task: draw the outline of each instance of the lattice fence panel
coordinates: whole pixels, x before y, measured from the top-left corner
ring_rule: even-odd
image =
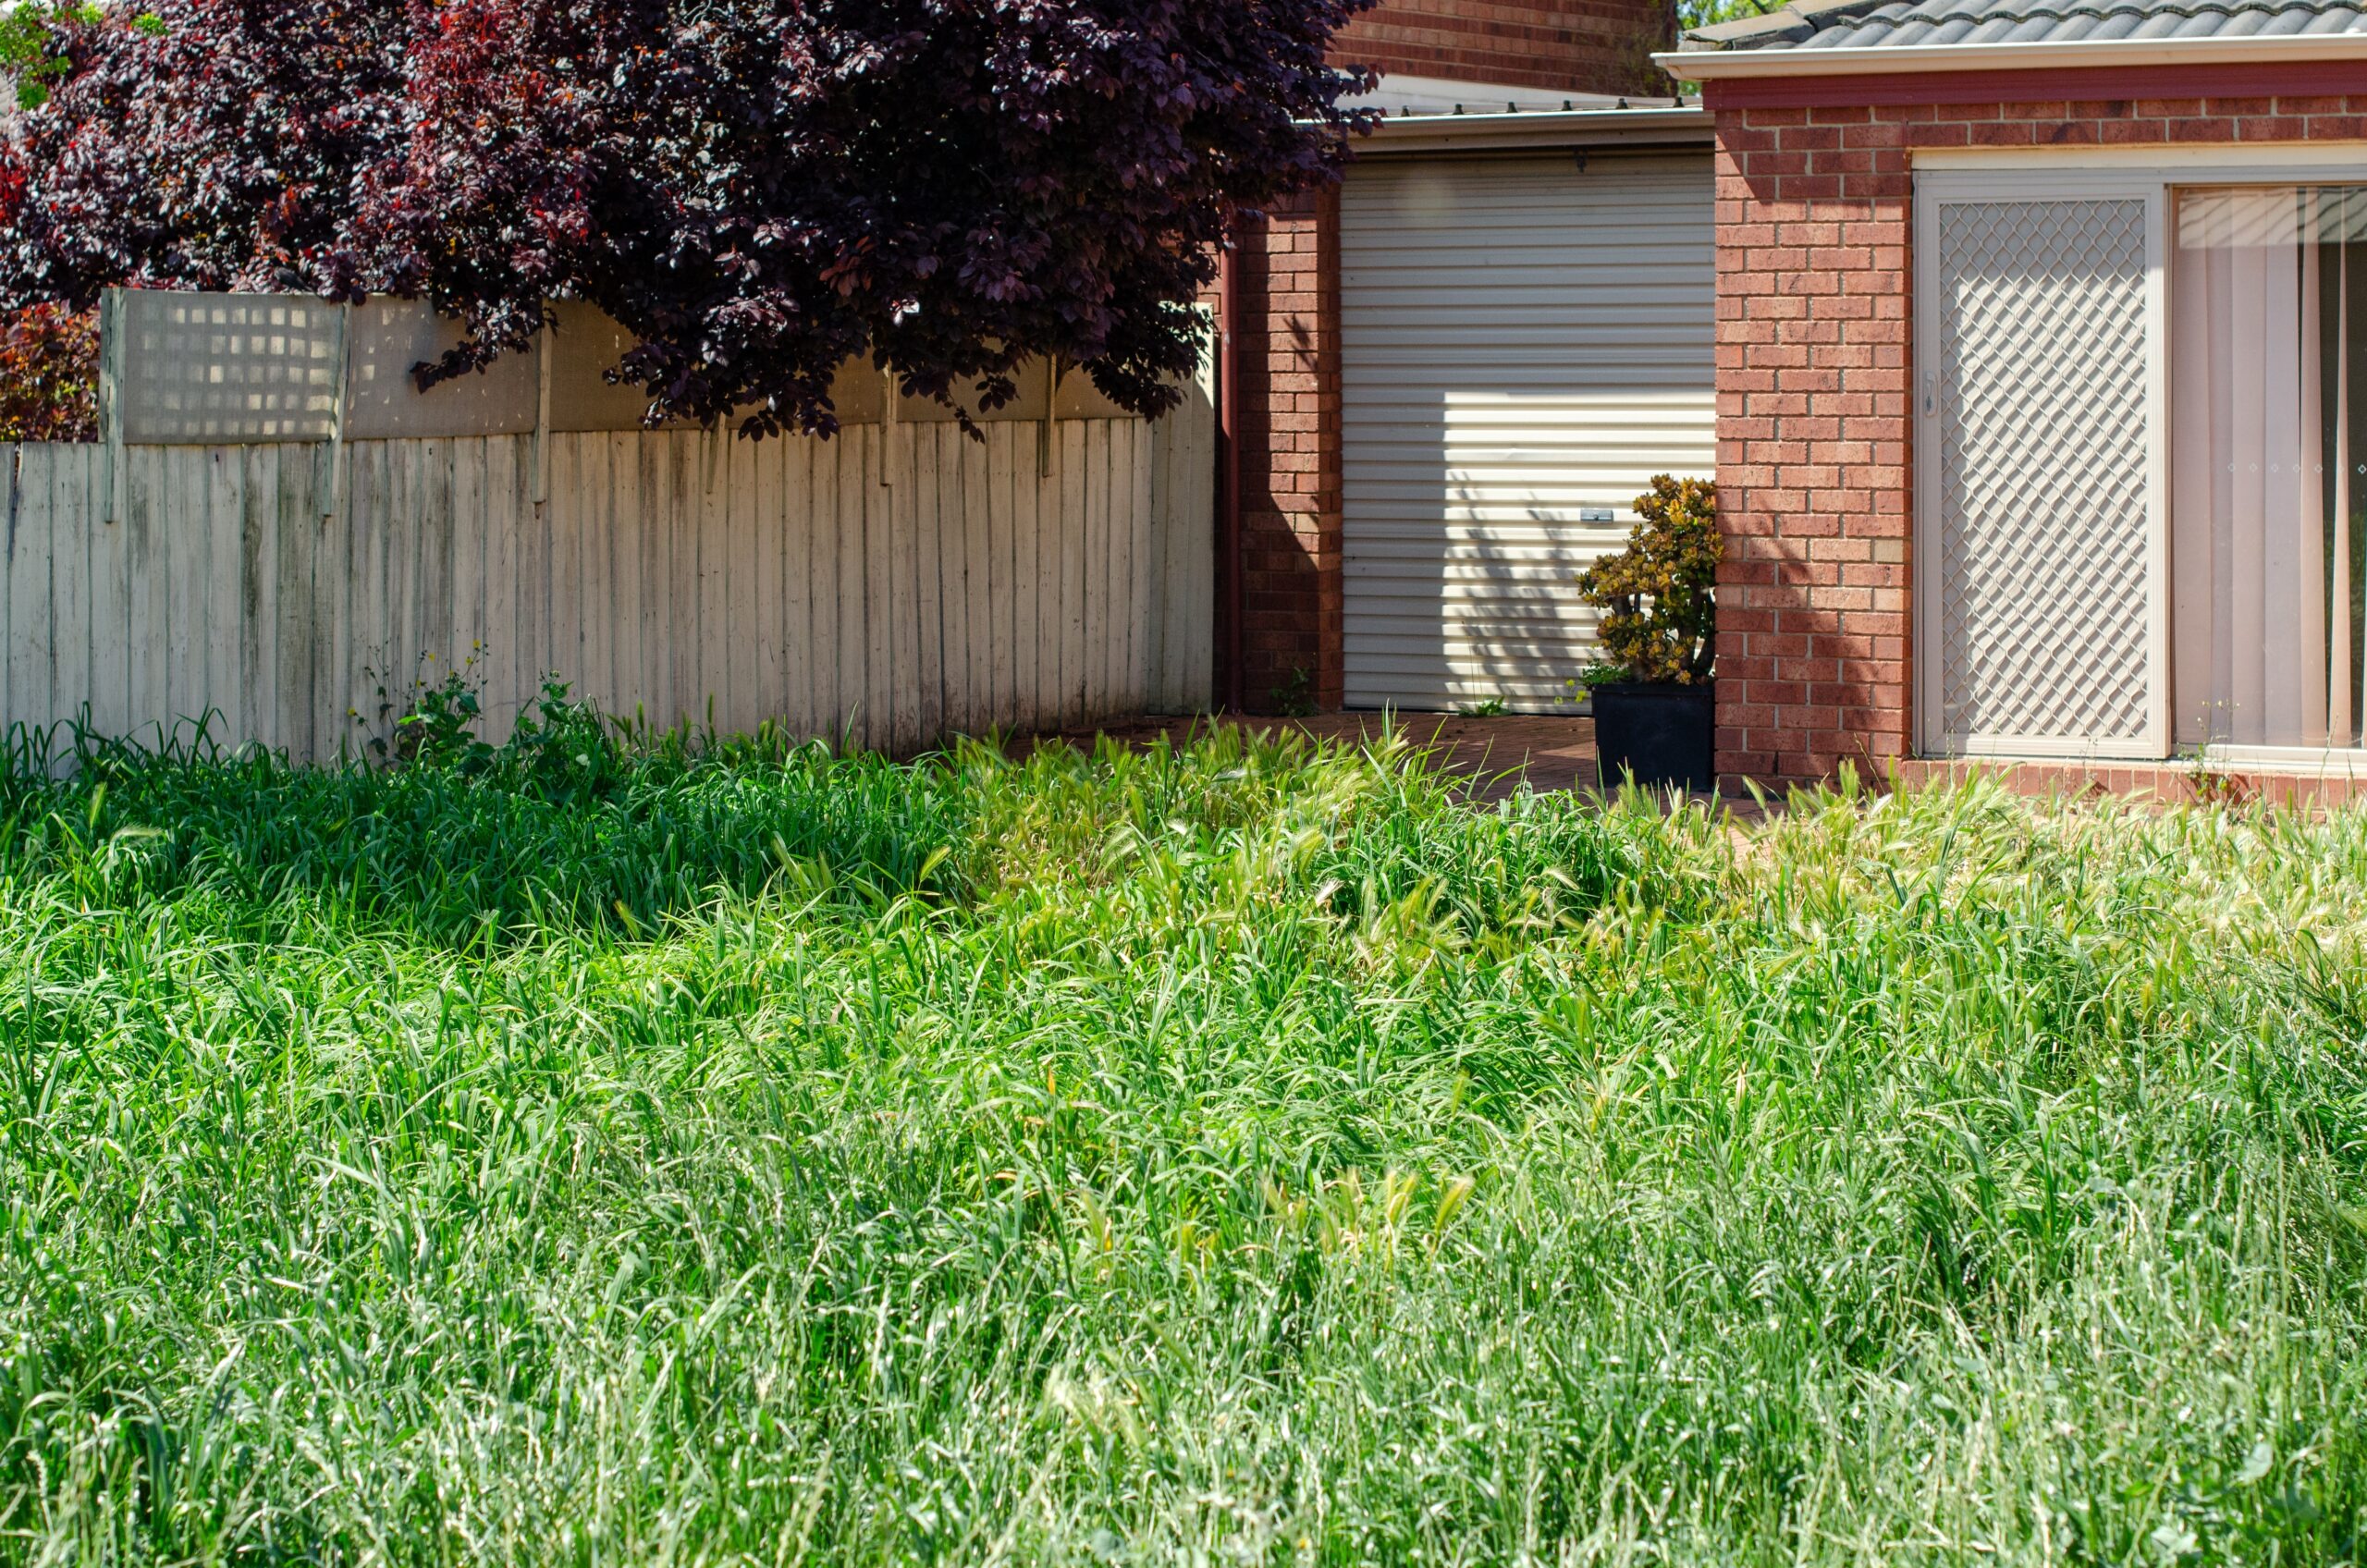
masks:
[[[2148,587],[2147,213],[2141,199],[1947,202],[1938,209],[1941,453],[1940,603],[1942,729],[1956,744],[1989,737],[2100,743],[2142,740],[2151,717]]]
[[[122,333],[120,410],[123,440],[136,444],[319,441],[336,432],[343,307],[307,297],[208,294],[133,289],[117,294],[121,315],[114,329]]]

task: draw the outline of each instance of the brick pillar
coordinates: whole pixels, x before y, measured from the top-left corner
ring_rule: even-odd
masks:
[[[1275,711],[1296,691],[1318,708],[1337,708],[1342,701],[1342,482],[1339,343],[1339,233],[1337,191],[1298,198],[1243,237],[1237,255],[1236,292],[1243,572],[1243,701],[1250,711]]]
[[[1722,775],[1768,778],[1821,778],[1847,760],[1877,772],[1908,749],[1909,447],[1909,180],[1899,127],[1879,122],[1866,107],[1721,110],[1717,170],[1718,480],[1726,558],[1721,573],[1716,766]]]

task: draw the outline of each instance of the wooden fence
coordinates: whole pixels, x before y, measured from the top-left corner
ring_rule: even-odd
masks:
[[[838,438],[747,441],[692,430],[207,446],[30,446],[11,449],[0,613],[6,617],[5,722],[48,726],[82,715],[102,734],[143,736],[211,712],[214,736],[328,760],[383,738],[417,690],[458,669],[480,692],[497,739],[551,671],[609,713],[741,732],[763,724],[903,752],[952,733],[1075,726],[1128,711],[1196,712],[1210,701],[1212,420],[1201,401],[1165,420],[1089,419],[987,424],[983,443],[941,422],[848,425]]]

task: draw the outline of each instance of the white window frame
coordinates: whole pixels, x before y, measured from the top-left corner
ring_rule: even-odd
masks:
[[[2175,191],[2216,186],[2278,184],[2367,184],[2367,151],[2358,146],[2296,145],[2232,155],[2224,148],[1932,149],[1913,153],[1915,290],[1912,411],[1915,524],[1914,652],[1917,742],[1923,755],[2171,760],[2174,749],[2170,557],[2172,529],[2168,457],[2170,364],[2167,224]],[[1932,270],[1936,265],[1938,207],[1947,201],[2144,198],[2148,202],[2147,448],[2151,720],[2143,741],[2067,743],[2055,739],[1989,735],[1949,737],[1941,732],[1938,572],[1940,510],[1936,417],[1925,414],[1926,377],[1938,373],[1939,304]],[[2201,748],[2198,761],[2337,777],[2367,777],[2367,749],[2213,745]]]

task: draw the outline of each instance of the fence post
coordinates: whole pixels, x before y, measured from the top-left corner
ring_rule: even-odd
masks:
[[[350,305],[337,306],[335,347],[332,352],[332,397],[328,435],[316,452],[315,494],[320,499],[320,515],[326,521],[341,513],[346,469],[345,453],[345,431],[350,377]]]
[[[99,319],[100,352],[97,391],[99,431],[103,447],[101,514],[105,524],[120,521],[123,498],[128,489],[122,406],[122,366],[124,325],[123,289],[112,287],[103,291]]]
[[[1047,393],[1042,422],[1038,433],[1038,478],[1049,478],[1055,470],[1058,448],[1055,427],[1060,385],[1064,373],[1065,356],[1053,355],[1048,368]]]
[[[550,446],[553,381],[553,343],[555,329],[547,318],[536,343],[537,374],[537,409],[534,434],[534,473],[533,502],[538,507],[546,506],[549,497],[550,479]]]

